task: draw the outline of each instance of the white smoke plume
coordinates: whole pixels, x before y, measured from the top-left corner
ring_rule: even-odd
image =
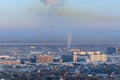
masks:
[[[68,51],[71,47],[72,37],[72,34],[70,34],[68,36],[68,40],[67,49]]]

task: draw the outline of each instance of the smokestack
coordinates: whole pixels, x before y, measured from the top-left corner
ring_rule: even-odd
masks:
[[[68,53],[71,47],[72,37],[72,36],[70,33],[68,36],[67,48]]]

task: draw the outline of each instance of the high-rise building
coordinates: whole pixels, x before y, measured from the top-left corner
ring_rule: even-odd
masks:
[[[77,62],[77,57],[78,59],[77,55],[79,55],[77,53],[73,53],[73,62]]]
[[[2,59],[1,61],[0,59],[0,64],[3,65],[15,65],[20,64],[20,60],[18,59]]]
[[[117,52],[117,48],[115,47],[108,47],[107,50],[107,54],[110,54],[108,55],[112,54],[116,54]]]
[[[117,48],[116,51],[116,55],[120,55],[120,48]]]
[[[20,64],[21,61],[20,60],[13,57],[12,57],[5,55],[0,55],[0,64],[3,65],[13,65]]]
[[[35,58],[35,62],[38,63],[46,63],[53,62],[53,56],[49,55],[36,55]]]
[[[102,62],[106,62],[107,60],[107,55],[105,54],[92,54],[94,55],[90,55],[90,61],[93,62],[101,61]]]
[[[67,55],[62,55],[62,58],[63,62],[73,62],[73,55],[69,54],[65,54]]]
[[[77,62],[78,54],[74,52],[68,54],[62,55],[62,58],[63,62]]]

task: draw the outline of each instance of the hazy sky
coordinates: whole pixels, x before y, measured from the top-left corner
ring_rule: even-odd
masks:
[[[14,40],[12,41],[21,40],[64,40],[66,39],[68,34],[72,34],[75,41],[83,40],[87,41],[92,40],[120,40],[120,10],[120,0],[0,0],[0,41],[8,40],[9,41]]]

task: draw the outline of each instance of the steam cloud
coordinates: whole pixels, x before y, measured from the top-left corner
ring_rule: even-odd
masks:
[[[55,8],[60,7],[64,5],[65,0],[42,0],[40,1],[46,5],[50,5],[50,6]]]

